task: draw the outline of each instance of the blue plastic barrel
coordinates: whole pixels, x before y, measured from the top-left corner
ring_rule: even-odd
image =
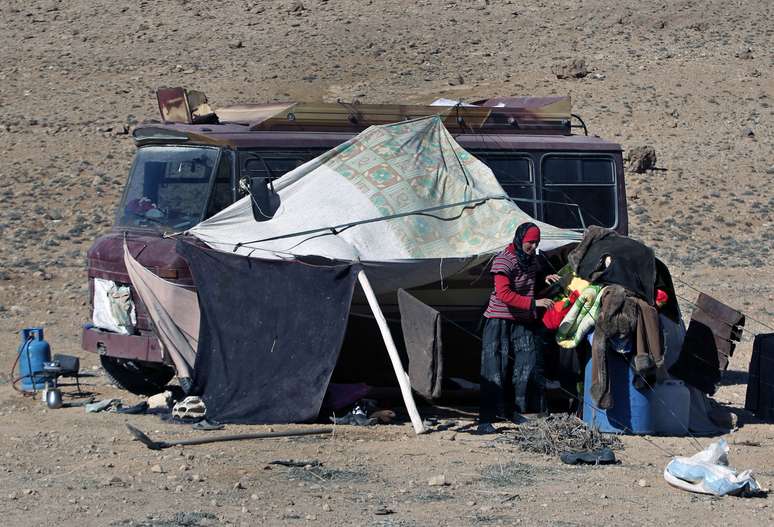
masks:
[[[654,427],[657,433],[669,436],[681,437],[689,434],[691,401],[690,391],[683,381],[675,379],[668,379],[659,383],[654,387],[656,399],[653,403]]]
[[[600,409],[593,403],[590,392],[592,380],[592,359],[586,365],[584,380],[584,397],[583,420],[589,425],[598,427],[601,432],[633,434],[653,434],[655,430],[654,419],[651,402],[650,390],[640,391],[633,384],[636,375],[630,366],[626,355],[615,352],[609,352],[607,356],[608,372],[613,403],[612,407],[608,409]]]
[[[51,361],[51,353],[49,344],[43,339],[43,328],[26,328],[21,330],[21,343],[18,352],[19,356],[19,375],[21,379],[21,390],[29,392],[43,389],[45,384],[45,377],[40,375],[44,370],[44,363]]]

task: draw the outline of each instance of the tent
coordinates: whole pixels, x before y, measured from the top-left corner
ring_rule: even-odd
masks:
[[[250,195],[186,232],[205,245],[179,240],[178,248],[188,261],[197,286],[201,320],[193,383],[210,408],[220,408],[214,417],[237,422],[271,422],[278,419],[306,419],[317,412],[341,345],[355,280],[360,284],[377,321],[417,434],[424,430],[411,395],[411,387],[375,295],[437,282],[482,263],[509,243],[518,224],[533,220],[508,198],[490,168],[460,147],[437,116],[368,128],[359,135],[274,181],[279,203],[270,220],[255,221]],[[581,234],[538,222],[542,230],[541,251],[581,240]],[[275,412],[264,403],[296,407],[299,412]],[[301,384],[310,389],[301,394],[295,392]]]

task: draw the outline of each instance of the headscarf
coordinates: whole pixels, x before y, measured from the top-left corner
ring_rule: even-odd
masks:
[[[531,254],[527,254],[523,249],[522,244],[527,231],[532,228],[537,229],[539,234],[539,227],[533,223],[527,222],[518,226],[514,234],[513,243],[514,252],[517,258],[519,265],[522,270],[526,270],[534,261],[535,257],[535,253]]]

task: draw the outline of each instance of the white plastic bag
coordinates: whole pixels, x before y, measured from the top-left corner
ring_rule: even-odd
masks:
[[[110,280],[94,278],[94,298],[93,323],[96,327],[124,335],[133,334],[136,323],[136,316],[134,304],[131,298],[131,291],[129,286],[122,286]]]
[[[675,457],[667,465],[664,471],[664,478],[670,484],[678,488],[693,492],[722,496],[726,495],[753,494],[760,491],[760,487],[749,469],[740,473],[728,466],[728,460],[727,456],[729,449],[726,441],[722,439],[690,457]]]

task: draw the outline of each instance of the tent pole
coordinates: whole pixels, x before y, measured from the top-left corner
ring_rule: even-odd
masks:
[[[421,434],[426,432],[416,406],[411,390],[409,379],[407,374],[404,370],[400,360],[399,355],[384,315],[377,301],[376,296],[362,268],[358,273],[358,280],[365,294],[371,309],[379,327],[400,387],[401,393],[407,410],[411,419],[416,434]]]

